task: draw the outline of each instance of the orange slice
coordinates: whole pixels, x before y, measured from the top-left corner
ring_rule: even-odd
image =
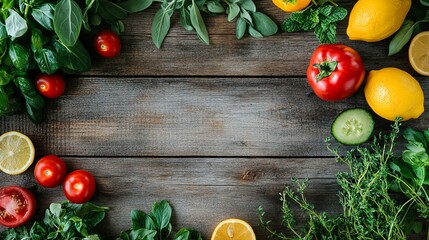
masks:
[[[213,232],[211,238],[211,240],[256,240],[256,237],[254,232],[251,226],[246,222],[240,219],[226,219],[217,225],[217,226]]]
[[[414,70],[420,74],[425,76],[429,76],[429,31],[425,31],[418,34],[413,38],[410,44],[409,49],[409,60],[411,65],[414,69]]]
[[[25,135],[19,132],[13,131],[4,134],[0,136],[0,170],[10,175],[14,175],[22,173],[30,167],[34,160],[35,155],[35,151],[34,146],[31,140]]]

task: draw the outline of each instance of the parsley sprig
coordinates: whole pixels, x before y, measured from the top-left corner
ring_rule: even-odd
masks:
[[[321,43],[336,43],[336,24],[347,16],[347,10],[344,8],[337,5],[334,1],[330,0],[319,0],[317,1],[313,0],[309,7],[301,11],[291,13],[289,17],[282,23],[281,27],[283,31],[288,32],[308,31],[313,30],[315,35]]]

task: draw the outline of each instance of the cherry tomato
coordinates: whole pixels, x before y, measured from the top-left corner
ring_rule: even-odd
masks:
[[[96,34],[94,41],[94,47],[97,52],[102,56],[106,58],[112,58],[116,56],[120,53],[121,47],[121,43],[119,37],[112,30],[106,29],[105,29]]]
[[[58,157],[54,155],[47,155],[42,158],[37,162],[35,166],[34,173],[35,178],[39,184],[45,187],[50,188],[56,187],[60,185],[64,179],[67,173],[67,169],[65,164],[63,160]]]
[[[66,197],[70,202],[75,203],[83,203],[89,201],[92,197],[95,191],[95,180],[91,173],[84,170],[75,170],[66,176],[63,186],[63,190]]]
[[[56,98],[60,97],[63,93],[65,89],[65,81],[62,75],[58,73],[52,74],[53,75],[49,75],[42,73],[36,77],[36,86],[38,91],[44,96],[48,98]]]
[[[359,54],[353,49],[345,45],[339,44],[323,44],[316,48],[311,58],[307,71],[307,78],[310,85],[318,97],[324,100],[333,101],[341,100],[349,97],[355,93],[363,82],[365,75],[365,71],[363,63]]]
[[[36,200],[33,194],[29,190],[16,186],[9,186],[0,188],[0,224],[4,226],[12,228],[20,226],[24,224],[30,220],[34,215],[36,211]]]

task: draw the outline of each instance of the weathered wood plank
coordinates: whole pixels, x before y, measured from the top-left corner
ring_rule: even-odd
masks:
[[[158,50],[152,42],[150,33],[152,19],[159,5],[155,4],[151,9],[144,12],[130,15],[125,21],[126,31],[121,36],[123,47],[121,55],[114,59],[102,59],[94,54],[94,65],[91,71],[85,74],[92,75],[161,76],[179,76],[183,75],[204,76],[304,76],[307,65],[312,52],[320,44],[312,32],[302,33],[281,33],[268,38],[258,39],[247,36],[241,40],[237,40],[235,36],[235,23],[228,23],[225,16],[205,17],[212,45],[207,46],[198,39],[194,32],[188,32],[180,26],[178,14],[173,16],[171,29],[162,48]],[[368,43],[357,41],[350,41],[345,33],[348,20],[344,20],[338,27],[338,37],[337,42],[346,44],[357,50],[361,55],[368,69],[377,69],[389,66],[396,66],[414,73],[408,62],[406,50],[392,57],[387,57],[389,39],[376,43]],[[274,18],[279,25],[287,15],[268,1],[257,2],[258,8]],[[340,4],[350,9],[355,1],[347,1]]]
[[[350,107],[367,106],[362,92],[358,92],[351,98],[344,101],[333,103],[320,100],[314,95],[306,80],[301,78],[128,78],[80,78],[69,80],[65,96],[55,101],[49,101],[45,121],[38,125],[33,124],[23,115],[0,118],[1,132],[17,130],[28,134],[34,142],[40,155],[50,153],[73,156],[331,156],[325,146],[324,140],[330,133],[330,124],[339,112]],[[420,118],[406,123],[421,128],[427,128],[428,114],[424,113]],[[429,92],[429,82],[422,79],[421,83],[425,92]],[[377,123],[383,127],[391,124],[378,118]],[[426,107],[429,102],[426,95]]]
[[[190,227],[200,230],[204,235],[205,239],[209,239],[210,235],[217,223],[226,218],[234,217],[243,218],[253,226],[259,239],[264,239],[267,235],[258,225],[256,211],[259,205],[264,207],[269,218],[280,219],[278,194],[283,188],[285,183],[290,183],[290,178],[296,176],[312,179],[308,194],[309,201],[315,204],[319,210],[326,210],[332,213],[338,212],[338,201],[336,196],[337,186],[335,178],[336,172],[346,170],[344,165],[337,163],[331,158],[293,158],[289,159],[281,158],[186,158],[88,158],[64,157],[69,171],[82,168],[88,170],[94,174],[97,184],[97,190],[93,202],[112,207],[103,225],[102,233],[110,239],[131,226],[129,213],[133,209],[149,211],[152,203],[166,198],[174,206],[173,222],[181,225],[175,227]],[[1,173],[2,185],[19,185],[32,189],[36,194],[39,202],[38,217],[42,216],[43,210],[52,202],[65,200],[61,188],[45,189],[37,185],[30,170],[24,174],[17,176],[9,176]],[[302,220],[302,216],[297,219]]]

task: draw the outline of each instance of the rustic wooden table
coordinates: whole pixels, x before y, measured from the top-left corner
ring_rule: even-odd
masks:
[[[347,100],[333,103],[323,101],[316,97],[307,83],[305,74],[311,53],[320,44],[312,33],[282,33],[263,39],[247,37],[239,41],[235,38],[235,23],[228,23],[225,16],[205,17],[211,42],[208,46],[199,41],[194,33],[186,31],[180,26],[178,16],[174,16],[171,30],[162,48],[158,49],[151,43],[150,28],[155,8],[144,12],[130,15],[125,21],[126,32],[121,35],[123,46],[121,55],[113,60],[102,59],[94,55],[93,69],[85,74],[68,77],[66,93],[59,99],[48,103],[43,124],[32,124],[24,114],[0,118],[1,132],[14,130],[23,132],[33,140],[38,158],[47,154],[55,154],[64,158],[70,170],[84,168],[94,173],[97,184],[97,190],[93,202],[111,207],[102,230],[106,238],[112,238],[130,227],[130,210],[135,209],[149,211],[154,201],[166,199],[174,206],[173,223],[200,230],[207,240],[217,223],[226,218],[242,218],[252,225],[259,239],[265,239],[267,234],[258,225],[256,210],[261,205],[266,209],[268,217],[279,220],[280,203],[278,194],[291,177],[311,178],[308,199],[319,209],[334,213],[339,211],[335,173],[346,168],[337,163],[326,149],[324,140],[330,133],[330,125],[338,112],[351,107],[368,107],[361,90]],[[348,45],[360,52],[367,70],[393,66],[403,69],[417,76],[408,63],[406,50],[393,57],[387,57],[388,41],[369,43],[348,40],[345,31],[348,21],[343,21],[338,28],[338,42]],[[1,186],[17,184],[32,189],[37,195],[40,216],[49,203],[66,199],[60,188],[46,189],[37,185],[30,170],[23,174],[13,177],[0,172]],[[280,24],[285,17],[284,13],[267,0],[257,2],[258,8],[272,17]],[[420,118],[405,123],[420,128],[428,128],[429,115],[425,112]],[[425,77],[417,77],[425,92],[429,94],[429,83]],[[376,117],[377,127],[389,126],[388,122]],[[355,1],[341,1],[349,10]]]

